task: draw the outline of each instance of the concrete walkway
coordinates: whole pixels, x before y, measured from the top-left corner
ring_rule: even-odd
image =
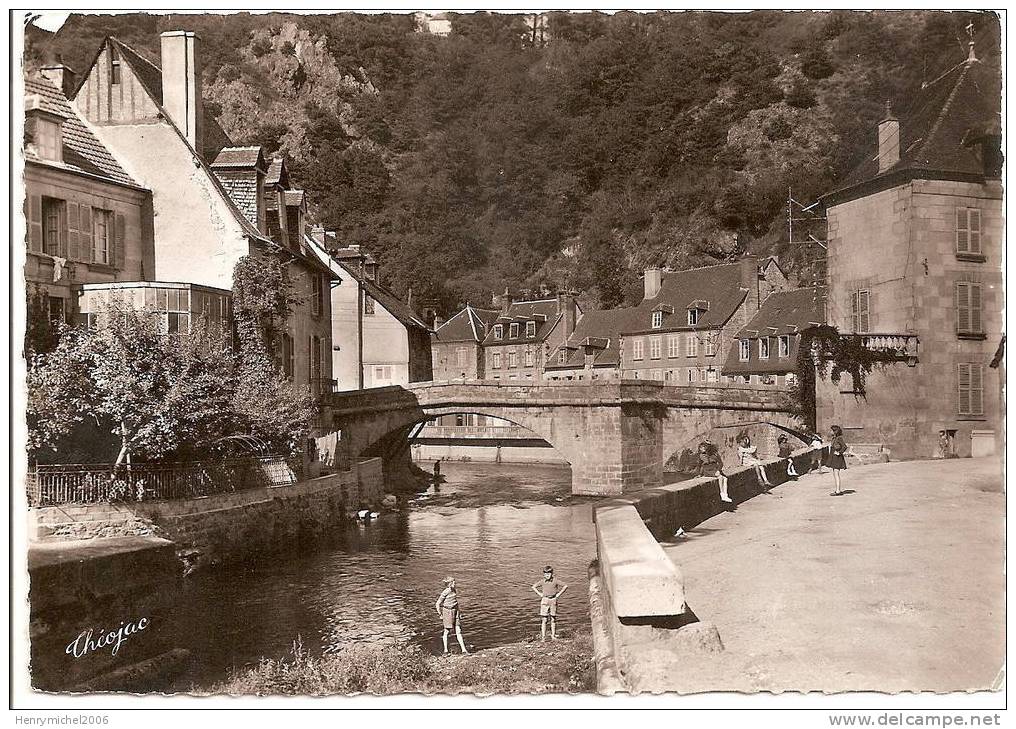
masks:
[[[847,469],[842,484],[854,493],[831,498],[832,474],[810,474],[742,504],[736,512],[714,517],[688,533],[688,537],[663,546],[684,573],[688,603],[701,619],[716,624],[727,650],[720,654],[688,656],[670,670],[669,691],[944,691],[986,689],[994,683],[1004,660],[1004,493],[997,459],[961,459],[870,465]]]

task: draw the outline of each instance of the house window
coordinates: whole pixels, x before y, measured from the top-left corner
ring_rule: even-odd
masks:
[[[718,382],[718,372],[714,368],[710,368],[706,370],[707,382],[714,383]]]
[[[47,254],[53,256],[67,256],[61,240],[66,240],[66,205],[65,201],[53,198],[43,197],[42,202],[43,224],[43,251]]]
[[[697,335],[693,334],[687,334],[685,337],[685,347],[686,357],[696,357],[698,354],[698,342]]]
[[[667,338],[667,356],[671,358],[678,357],[679,355],[679,339],[678,335],[669,335]]]
[[[852,293],[851,309],[853,333],[865,333],[869,331],[869,290],[859,290]]]
[[[790,356],[790,335],[781,335],[778,339],[778,356],[781,358],[786,358]]]
[[[365,293],[364,294],[364,315],[374,315],[375,311],[375,301],[372,297]]]
[[[745,361],[745,362],[750,360],[750,339],[741,339],[739,342],[739,361]]]
[[[291,379],[294,376],[295,362],[294,341],[292,336],[287,333],[282,335],[282,358],[283,370],[286,377]]]
[[[492,352],[492,368],[497,369],[501,368],[501,352]]]
[[[48,299],[48,316],[51,323],[56,324],[65,323],[66,319],[65,300],[61,297],[56,297],[50,296]]]
[[[514,339],[518,337],[519,333],[519,323],[511,323],[509,326],[509,338]]]
[[[688,368],[687,373],[687,380],[690,384],[696,382],[697,378],[697,374],[698,372],[696,368]]]
[[[527,321],[526,324],[526,330],[525,335],[528,339],[536,336],[536,321]]]
[[[662,371],[659,369],[653,369],[651,372],[650,379],[658,381],[662,379]]]
[[[785,382],[788,387],[792,387],[796,385],[797,377],[795,373],[787,373],[785,378]]]
[[[644,357],[644,343],[642,338],[634,338],[632,341],[632,360],[642,360]]]
[[[959,393],[958,414],[962,416],[983,416],[983,365],[979,363],[958,363],[958,387]]]
[[[467,362],[467,349],[462,347],[456,349],[456,365],[459,367],[464,367]]]
[[[663,311],[653,311],[651,319],[651,327],[655,329],[662,326],[663,315]]]
[[[568,359],[568,350],[564,349],[560,349],[558,357],[558,362],[561,364],[565,364]]]
[[[62,162],[62,132],[60,123],[46,119],[36,118],[34,137],[37,154],[41,159]]]
[[[699,320],[699,311],[696,309],[688,309],[688,325],[693,326],[697,325]]]
[[[374,374],[374,385],[387,384],[392,380],[392,367],[388,364],[383,366],[376,366],[373,368]]]
[[[961,207],[956,209],[956,252],[962,254],[981,254],[981,210],[974,208]]]
[[[311,274],[311,280],[312,290],[311,303],[312,315],[317,316],[321,314],[323,308],[322,293],[322,277],[318,274]]]
[[[769,337],[760,337],[758,341],[759,349],[759,359],[768,359],[770,350],[770,341]]]
[[[534,352],[531,348],[527,348],[524,353],[524,367],[533,367],[535,357]]]
[[[105,265],[110,263],[111,239],[113,220],[112,211],[97,209],[93,209],[93,233],[92,262]]]
[[[704,350],[706,356],[715,356],[716,352],[716,341],[714,336],[710,334],[707,334],[704,340]]]
[[[980,283],[958,282],[956,286],[957,334],[982,334],[982,291]]]
[[[146,306],[157,313],[160,319],[160,330],[162,334],[188,333],[190,329],[190,297],[188,289],[147,289],[146,294]],[[149,306],[150,297],[154,297],[153,305]]]
[[[517,353],[513,348],[507,352],[508,368],[513,368],[517,367]]]
[[[657,360],[661,358],[662,342],[661,337],[657,336],[649,337],[649,355],[650,359]]]
[[[495,324],[493,328],[493,337],[495,340],[499,340],[503,339],[503,324]]]

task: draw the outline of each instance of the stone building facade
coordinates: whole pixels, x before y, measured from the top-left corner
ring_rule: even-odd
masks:
[[[582,314],[574,293],[561,292],[553,298],[527,301],[510,301],[507,294],[502,297],[496,297],[500,312],[492,324],[482,344],[484,356],[484,368],[487,379],[537,381],[542,380],[546,359],[560,346],[566,342],[574,330],[578,319]]]
[[[842,187],[823,198],[828,220],[828,319],[842,335],[859,337],[865,346],[897,353],[900,361],[868,376],[863,392],[847,375],[838,383],[818,380],[818,426],[842,425],[848,442],[877,444],[888,449],[893,458],[926,458],[940,455],[941,431],[947,433],[949,455],[981,455],[1001,450],[1003,409],[999,369],[991,366],[1002,337],[1003,282],[1000,265],[1004,242],[1001,173],[1000,81],[996,65],[978,60],[971,45],[969,58],[925,88],[907,117],[899,121],[889,112],[879,126],[877,153],[849,176]]]
[[[446,321],[436,325],[431,338],[433,369],[433,378],[438,381],[457,379],[481,380],[486,378],[485,359],[482,343],[499,315],[498,311],[477,308],[467,304],[464,308]]]
[[[723,385],[721,370],[728,351],[735,341],[738,333],[758,311],[761,303],[772,293],[788,288],[787,278],[774,257],[761,262],[753,255],[732,263],[678,271],[650,269],[645,272],[643,301],[626,314],[628,322],[620,336],[620,366],[622,378],[655,380],[674,385]]]

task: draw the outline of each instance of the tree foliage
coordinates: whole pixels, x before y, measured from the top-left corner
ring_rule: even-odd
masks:
[[[806,280],[822,267],[817,245],[787,245],[786,196],[789,187],[797,200],[813,201],[871,150],[887,98],[901,115],[925,82],[964,58],[964,26],[972,20],[979,30],[978,56],[998,65],[999,19],[991,13],[758,11],[749,13],[549,13],[549,43],[534,46],[524,15],[451,14],[452,33],[444,38],[414,31],[413,15],[80,16],[74,14],[48,45],[74,67],[86,66],[103,34],[110,31],[157,59],[158,33],[173,23],[199,31],[206,48],[205,88],[222,124],[238,144],[260,143],[291,155],[291,172],[310,193],[315,215],[343,241],[371,246],[392,289],[438,300],[447,310],[467,301],[486,304],[492,290],[555,288],[581,283],[588,307],[630,301],[636,287],[621,285],[648,265],[686,266],[713,263],[746,251],[779,254],[787,269]]]

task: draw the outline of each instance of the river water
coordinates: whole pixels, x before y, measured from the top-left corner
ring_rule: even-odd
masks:
[[[311,654],[338,650],[349,641],[414,641],[434,652],[440,651],[441,625],[434,606],[446,574],[455,576],[466,645],[481,649],[539,637],[539,599],[530,589],[547,563],[554,566],[556,579],[570,586],[559,602],[558,630],[566,635],[589,627],[587,567],[596,554],[590,500],[570,496],[570,469],[566,466],[443,462],[444,482],[437,493],[429,491],[401,513],[384,514],[370,525],[341,528],[330,545],[311,554],[279,556],[253,570],[212,570],[188,578],[178,601],[178,646],[192,651],[191,667],[174,688],[205,687],[228,676],[229,670],[255,664],[262,656],[276,658],[287,655],[298,639]]]

